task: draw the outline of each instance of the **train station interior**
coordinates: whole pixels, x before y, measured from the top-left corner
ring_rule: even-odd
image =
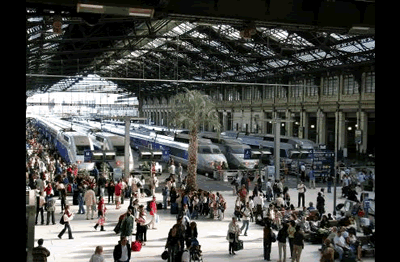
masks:
[[[233,131],[244,136],[276,135],[278,128],[283,139],[295,138],[314,142],[315,148],[336,152],[334,165],[354,172],[356,179],[361,171],[374,179],[373,191],[357,184],[358,198],[366,192],[370,200],[375,201],[375,149],[377,142],[375,135],[375,0],[251,0],[243,1],[221,0],[200,1],[190,0],[126,0],[68,1],[26,0],[26,119],[41,116],[51,122],[50,116],[61,118],[122,120],[127,116],[144,120],[145,125],[170,127],[174,119],[172,102],[175,96],[188,90],[196,90],[209,97],[215,105],[221,132]],[[94,220],[86,220],[78,215],[71,223],[75,239],[69,242],[57,239],[57,233],[63,228],[60,224],[47,226],[37,225],[29,229],[28,217],[36,213],[27,207],[27,262],[40,237],[51,254],[46,261],[88,261],[97,246],[103,245],[105,261],[113,261],[113,249],[120,237],[112,231],[119,217],[128,207],[129,201],[119,210],[107,205],[109,220],[105,233],[93,231]],[[244,248],[234,256],[228,256],[228,242],[225,237],[233,212],[236,196],[232,194],[233,187],[230,182],[199,174],[200,184],[205,190],[222,192],[228,202],[228,210],[223,221],[210,221],[203,218],[198,221],[204,261],[263,261],[263,227],[250,223],[248,242],[243,235]],[[160,211],[160,220],[157,231],[149,231],[147,245],[139,252],[132,252],[131,261],[160,261],[169,230],[176,221],[167,208]],[[338,199],[331,193],[325,193],[326,214],[336,212],[333,205],[347,201],[341,196],[342,182],[338,181]],[[320,261],[320,245],[305,243],[301,261]],[[327,183],[324,179],[306,193],[306,203],[316,200],[320,188],[326,188]],[[161,184],[154,192],[160,202],[163,198],[161,190],[169,169],[166,161],[159,161],[165,171],[159,178]],[[292,203],[298,204],[296,176],[289,176]],[[271,259],[278,262],[278,242],[272,244]],[[370,257],[366,248],[361,261],[375,261],[375,250]],[[199,131],[214,131],[214,126],[204,123],[199,126]],[[134,169],[139,168],[140,156],[134,151]],[[60,219],[60,200],[56,199],[56,221]],[[144,204],[152,198],[148,196],[140,200]],[[72,205],[73,212],[77,213],[78,205]],[[73,197],[70,193],[67,197],[72,204]],[[62,249],[69,244],[71,252]],[[252,190],[256,181],[249,182]]]

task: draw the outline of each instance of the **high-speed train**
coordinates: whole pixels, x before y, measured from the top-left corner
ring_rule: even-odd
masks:
[[[82,132],[88,135],[92,141],[95,150],[105,150],[105,159],[113,169],[118,168],[124,171],[125,165],[125,150],[124,137],[107,132],[103,132],[97,127],[94,128],[85,121],[74,120],[73,123],[74,128],[78,129]],[[134,169],[134,163],[133,156],[131,151],[131,147],[129,145],[129,173]],[[98,159],[100,161],[103,157],[103,152],[93,152],[93,158],[94,160]],[[67,122],[68,125],[71,122]]]
[[[146,128],[136,128],[130,131],[131,146],[136,148],[145,147],[153,149],[161,149],[163,154],[163,159],[166,163],[170,158],[176,163],[180,163],[184,166],[187,166],[188,162],[188,156],[189,140],[188,136],[182,135],[173,137],[171,136],[167,136]],[[199,139],[198,156],[198,160],[197,169],[199,173],[212,173],[214,170],[214,164],[223,161],[227,162],[227,160],[220,150],[218,146],[212,144],[210,140]],[[111,124],[103,124],[102,127],[105,131],[116,134],[124,135],[124,127],[119,125]],[[95,123],[91,121],[88,123],[92,124]]]
[[[218,136],[218,134],[214,132],[201,132],[198,136],[209,139],[219,147],[222,153],[226,156],[228,163],[230,169],[244,169],[251,170],[258,167],[259,161],[259,157],[252,154],[252,151],[250,146],[230,137],[223,135],[222,134]]]
[[[85,134],[76,130],[71,129],[57,123],[53,123],[53,120],[45,119],[40,117],[36,117],[36,125],[40,133],[42,133],[49,141],[55,145],[55,147],[62,158],[67,164],[77,164],[78,170],[86,170],[90,171],[94,169],[94,164],[91,160],[91,152],[94,148],[91,139]]]
[[[92,139],[94,146],[95,150],[100,150],[113,151],[111,152],[105,152],[105,156],[107,161],[113,169],[115,168],[119,168],[124,171],[125,167],[125,148],[124,137],[106,132],[101,132],[93,130],[89,131],[88,136]],[[133,170],[134,166],[134,162],[133,157],[130,145],[129,148],[129,173]]]

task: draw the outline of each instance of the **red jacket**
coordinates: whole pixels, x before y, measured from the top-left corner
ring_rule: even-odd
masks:
[[[157,212],[157,208],[156,203],[157,202],[154,201],[150,202],[150,215],[155,215]]]
[[[116,196],[120,196],[121,194],[122,189],[122,185],[123,184],[119,183],[115,185],[115,194]]]

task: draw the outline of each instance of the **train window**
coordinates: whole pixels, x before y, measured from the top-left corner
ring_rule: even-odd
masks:
[[[198,152],[199,153],[207,154],[211,154],[211,149],[208,147],[199,147]]]
[[[124,156],[125,150],[124,146],[114,146],[115,152],[116,152],[116,156]]]
[[[76,146],[76,154],[79,155],[84,155],[84,150],[90,150],[90,146],[88,145],[79,145],[81,146]]]
[[[96,140],[100,142],[104,142],[104,138],[97,136],[96,135]]]
[[[287,157],[286,150],[284,149],[280,149],[280,157]]]
[[[65,141],[69,142],[69,137],[65,135],[63,137]]]

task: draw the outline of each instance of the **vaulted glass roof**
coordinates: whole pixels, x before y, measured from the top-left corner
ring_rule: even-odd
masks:
[[[61,14],[62,20],[62,34],[55,34],[52,30],[52,19],[32,8],[27,8],[27,20],[26,33],[27,45],[26,57],[27,91],[34,90],[50,91],[74,88],[77,84],[86,85],[83,77],[92,76],[117,78],[113,82],[115,86],[135,93],[140,89],[148,95],[160,94],[160,90],[170,91],[163,82],[137,82],[117,79],[119,78],[173,79],[262,82],[267,83],[270,79],[328,72],[333,68],[337,69],[375,63],[375,36],[342,34],[328,30],[315,32],[303,29],[296,30],[273,27],[255,26],[250,38],[242,38],[243,25],[204,23],[164,19],[151,21],[141,20],[120,21],[103,16],[105,20],[93,26],[82,20],[65,13]],[[47,75],[66,75],[71,78],[46,77]]]

